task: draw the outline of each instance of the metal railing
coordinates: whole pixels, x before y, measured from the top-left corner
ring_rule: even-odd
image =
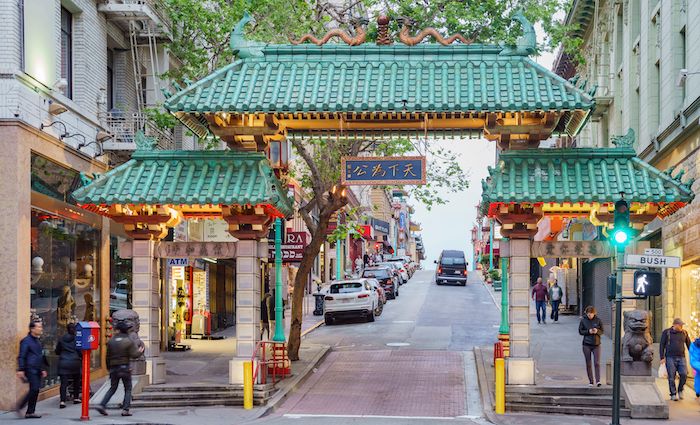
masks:
[[[272,366],[273,385],[277,383],[277,375],[279,374],[281,380],[289,375],[289,360],[286,354],[286,343],[282,342],[268,341],[263,340],[258,342],[251,358],[253,365],[253,384],[258,383],[258,377],[260,384],[266,384],[269,366]],[[273,358],[266,358],[267,350],[267,346],[272,346]],[[274,355],[275,350],[280,350],[284,350],[284,356],[280,357]]]
[[[106,113],[100,114],[100,120],[110,133],[114,135],[114,139],[109,144],[105,144],[105,148],[109,147],[118,150],[120,145],[125,150],[135,150],[135,135],[139,130],[143,130],[146,136],[157,139],[157,148],[163,150],[170,150],[175,149],[174,135],[172,130],[165,130],[156,126],[153,121],[149,119],[147,115],[142,113],[127,113],[119,111],[112,111]]]
[[[148,6],[164,25],[170,27],[171,23],[168,17],[160,0],[102,0],[102,3],[107,4],[141,5]]]

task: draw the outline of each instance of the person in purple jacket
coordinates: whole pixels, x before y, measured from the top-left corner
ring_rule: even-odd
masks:
[[[532,298],[536,304],[536,308],[537,318],[538,324],[542,323],[546,324],[546,306],[549,299],[549,292],[547,286],[542,283],[542,278],[538,278],[536,283],[532,289]]]

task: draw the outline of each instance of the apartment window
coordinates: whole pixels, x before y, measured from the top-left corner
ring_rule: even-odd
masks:
[[[72,14],[66,9],[62,7],[61,10],[61,78],[65,79],[67,83],[64,93],[67,97],[72,98],[72,43],[73,29]]]
[[[107,94],[106,92],[107,100],[107,110],[110,111],[114,108],[114,51],[108,48],[107,53]]]

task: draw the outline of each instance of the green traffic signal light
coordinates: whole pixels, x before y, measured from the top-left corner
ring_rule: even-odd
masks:
[[[624,230],[620,229],[621,230],[616,230],[614,234],[614,240],[616,243],[621,245],[626,243],[628,241],[629,237],[627,233]]]
[[[612,232],[611,242],[619,248],[620,250],[630,242],[632,231],[630,225],[630,218],[629,205],[626,200],[620,199],[615,203],[614,210],[614,224]]]

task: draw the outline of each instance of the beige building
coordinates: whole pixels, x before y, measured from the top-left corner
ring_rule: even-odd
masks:
[[[579,36],[583,38],[581,50],[586,64],[576,64],[574,59],[561,53],[555,64],[555,70],[567,79],[579,75],[578,85],[585,80],[587,91],[595,85],[596,112],[575,142],[577,146],[607,146],[611,136],[625,134],[628,128],[634,129],[637,138],[635,147],[640,158],[663,170],[675,167],[675,173],[684,172],[684,180],[698,178],[700,159],[700,53],[694,47],[700,43],[700,27],[694,25],[700,18],[700,2],[687,0],[575,0],[567,18],[568,23],[579,25]],[[666,255],[682,256],[682,268],[665,270],[664,292],[662,298],[650,300],[645,307],[655,312],[654,335],[657,339],[662,329],[669,326],[674,317],[680,317],[687,322],[692,337],[700,337],[700,212],[695,201],[662,222],[657,220],[648,225],[640,237],[652,247],[663,248]],[[693,188],[696,193],[700,193],[700,182],[696,181]]]
[[[0,393],[0,409],[11,409],[22,386],[14,374],[19,339],[25,335],[30,318],[40,318],[44,324],[43,344],[49,363],[48,376],[44,384],[44,396],[58,393],[57,359],[53,352],[56,343],[71,322],[95,319],[102,325],[102,348],[105,341],[106,320],[113,309],[126,308],[131,264],[115,255],[117,243],[124,235],[120,227],[105,218],[79,208],[70,194],[82,184],[82,174],[105,173],[113,163],[123,162],[135,148],[133,133],[141,128],[157,138],[162,148],[184,143],[176,131],[158,129],[146,119],[144,109],[161,101],[160,81],[154,76],[168,69],[170,61],[162,46],[168,38],[168,24],[154,1],[31,0],[0,2],[0,165],[3,174],[0,180],[0,223],[4,270],[0,282],[3,298],[0,319],[2,323],[0,361],[7,366],[0,370],[0,385],[7,390]],[[105,373],[104,348],[93,356],[93,369],[98,376]],[[110,306],[110,293],[119,304]]]

